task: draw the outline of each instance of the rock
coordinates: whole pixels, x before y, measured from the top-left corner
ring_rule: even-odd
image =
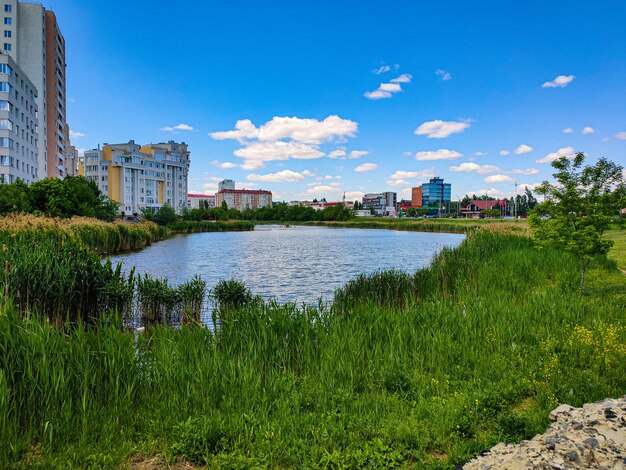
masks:
[[[551,411],[549,416],[552,421],[556,421],[557,420],[557,416],[562,413],[568,413],[572,410],[574,410],[575,409],[571,406],[566,404],[563,404]]]
[[[464,469],[471,470],[486,468],[496,469],[523,470],[530,468],[543,469],[591,469],[626,470],[626,396],[619,399],[586,404],[581,408],[574,408],[568,405],[561,405],[550,413],[550,418],[553,422],[545,433],[517,445],[500,443],[488,451],[483,452],[481,456],[465,464]]]

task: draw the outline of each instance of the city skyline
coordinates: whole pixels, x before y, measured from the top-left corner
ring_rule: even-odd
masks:
[[[447,2],[441,5],[398,3],[392,8],[371,11],[348,3],[304,5],[272,2],[270,8],[247,4],[246,8],[200,3],[177,9],[165,3],[49,1],[66,38],[68,63],[68,120],[72,125],[72,144],[87,150],[105,142],[125,142],[131,137],[143,142],[186,141],[191,153],[189,192],[216,192],[218,181],[228,178],[240,182],[240,187],[272,190],[275,200],[322,199],[356,199],[368,192],[396,191],[399,199],[411,199],[410,189],[438,176],[453,184],[453,198],[474,193],[497,197],[512,195],[516,180],[522,189],[551,177],[550,159],[584,150],[593,161],[603,156],[623,164],[626,147],[626,49],[623,33],[626,5],[603,1],[594,11],[573,7],[566,2],[532,3],[524,9],[475,3]],[[182,25],[185,34],[162,36],[153,25],[166,16],[170,26]]]

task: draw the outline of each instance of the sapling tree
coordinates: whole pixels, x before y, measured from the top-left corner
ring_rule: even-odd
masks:
[[[545,182],[535,191],[545,198],[544,202],[536,206],[531,213],[529,220],[539,246],[550,246],[566,250],[579,258],[581,271],[580,286],[583,290],[585,283],[585,270],[593,256],[600,254],[606,254],[613,243],[603,238],[604,233],[618,216],[621,208],[626,204],[626,191],[622,167],[604,158],[599,159],[595,165],[584,166],[585,158],[584,153],[578,153],[572,160],[564,157],[551,162],[556,171],[554,183]]]

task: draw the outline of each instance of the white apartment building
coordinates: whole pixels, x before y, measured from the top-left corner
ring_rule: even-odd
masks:
[[[111,199],[120,203],[120,211],[126,214],[137,214],[144,208],[148,207],[156,209],[167,203],[179,212],[187,206],[188,174],[190,161],[186,143],[165,142],[140,146],[132,140],[125,144],[104,144],[102,149],[86,151],[82,161],[79,165],[79,174],[98,184],[99,189]]]
[[[27,183],[31,183],[37,179],[38,134],[37,117],[37,92],[36,88],[11,57],[0,52],[0,182],[12,183],[18,178]]]

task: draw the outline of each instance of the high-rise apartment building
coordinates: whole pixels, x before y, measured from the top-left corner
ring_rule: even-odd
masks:
[[[218,183],[218,191],[221,191],[226,189],[233,190],[235,189],[235,180],[225,179]]]
[[[37,92],[35,87],[11,57],[0,52],[0,182],[12,183],[18,178],[27,183],[31,183],[37,179],[37,144],[39,139],[37,125]]]
[[[67,176],[66,161],[69,145],[66,129],[66,78],[65,41],[58,25],[54,12],[47,10],[40,4],[20,2],[16,0],[5,0],[0,3],[0,30],[0,49],[11,56],[37,89],[37,101],[39,130],[37,176],[38,178]]]
[[[188,176],[190,161],[186,143],[165,142],[140,146],[132,140],[124,144],[104,144],[101,149],[86,151],[82,160],[79,164],[79,174],[97,183],[99,188],[107,197],[120,203],[120,211],[126,214],[137,214],[144,208],[158,208],[167,203],[178,211],[187,206]]]

